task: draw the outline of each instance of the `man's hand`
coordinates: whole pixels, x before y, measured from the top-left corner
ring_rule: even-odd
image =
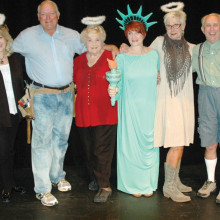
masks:
[[[103,47],[104,49],[112,52],[112,56],[114,60],[119,53],[119,49],[116,47],[118,46],[105,44]]]

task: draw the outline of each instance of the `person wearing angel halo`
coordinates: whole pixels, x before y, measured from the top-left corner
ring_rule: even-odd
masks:
[[[86,17],[82,19],[82,23],[88,26],[81,32],[81,41],[86,45],[87,51],[74,59],[74,81],[76,85],[77,93],[75,111],[75,122],[79,132],[85,156],[85,160],[90,180],[89,186],[89,190],[98,191],[94,198],[94,203],[103,203],[107,201],[112,192],[109,180],[111,173],[111,166],[116,142],[117,122],[117,106],[112,107],[108,94],[108,83],[106,79],[106,74],[109,70],[107,59],[113,59],[111,52],[103,49],[103,45],[106,38],[106,33],[104,29],[101,25],[105,19],[105,16],[99,16],[97,17]]]
[[[40,24],[23,30],[15,39],[13,45],[13,49],[24,56],[28,75],[31,80],[30,87],[36,90],[33,100],[33,105],[35,118],[32,122],[33,133],[31,142],[32,152],[32,168],[34,179],[36,198],[40,200],[43,205],[48,206],[58,205],[58,201],[55,196],[51,194],[52,186],[63,192],[71,191],[71,184],[65,179],[66,173],[64,170],[64,160],[68,145],[68,140],[72,122],[73,112],[73,60],[75,53],[80,54],[86,51],[86,46],[80,41],[80,34],[76,31],[62,26],[58,24],[60,13],[56,3],[49,0],[45,0],[39,4],[37,13]],[[116,48],[116,52],[118,51],[116,47],[111,45],[103,45],[110,50]]]
[[[23,187],[16,185],[13,174],[14,156],[14,145],[19,126],[19,122],[21,121],[21,116],[16,104],[20,98],[24,95],[24,84],[23,80],[26,78],[26,74],[24,58],[19,54],[13,52],[12,45],[13,40],[10,34],[7,25],[4,23],[5,19],[5,15],[0,13],[0,95],[1,93],[0,103],[0,168],[1,197],[2,202],[8,203],[11,200],[13,192],[18,192],[23,194],[27,191]]]
[[[184,32],[186,24],[186,15],[183,11],[184,4],[181,2],[172,2],[160,7],[166,13],[164,17],[164,23],[166,30],[166,34],[155,39],[150,46],[150,48],[157,50],[160,57],[160,82],[157,87],[157,102],[155,122],[154,145],[156,148],[162,146],[169,149],[164,167],[165,171],[165,182],[163,188],[164,196],[170,198],[176,202],[187,202],[191,200],[189,196],[183,194],[183,193],[192,191],[192,188],[185,185],[180,181],[179,174],[180,166],[184,148],[184,146],[189,146],[194,141],[194,104],[193,87],[191,61],[192,50],[194,45],[188,42],[184,38]],[[122,45],[120,50],[124,51],[126,49],[126,45]]]
[[[220,28],[220,14],[216,13],[212,13],[205,16],[201,19],[202,26],[201,29],[206,38],[205,42],[194,47],[192,63],[194,71],[198,73],[198,76],[195,83],[199,84],[198,106],[199,114],[199,131],[201,142],[201,146],[205,148],[205,153],[204,158],[206,166],[207,172],[207,179],[201,188],[198,190],[197,195],[198,197],[205,198],[209,197],[211,193],[215,192],[217,188],[215,177],[215,172],[217,161],[217,149],[219,145],[220,141],[220,126],[219,128],[220,120],[219,116],[220,102],[219,98],[220,96]],[[220,191],[216,199],[216,203],[220,205]]]
[[[128,4],[127,9],[128,13],[126,16],[118,10],[119,14],[123,20],[116,19],[121,24],[120,28],[124,31],[126,37],[131,45],[128,52],[120,54],[116,57],[117,65],[117,71],[121,71],[121,80],[116,91],[112,86],[108,88],[110,97],[114,96],[118,102],[118,116],[117,143],[117,188],[121,191],[139,197],[143,196],[148,197],[152,196],[158,185],[159,163],[159,148],[154,148],[154,123],[156,107],[156,99],[157,77],[159,69],[159,57],[157,51],[144,46],[143,42],[147,34],[149,28],[157,22],[147,22],[152,13],[142,17],[142,5],[136,14],[133,13]]]
[[[160,147],[169,148],[164,166],[165,172],[165,182],[163,188],[163,192],[164,196],[170,198],[176,202],[187,202],[191,200],[189,196],[182,194],[187,192],[191,192],[192,188],[185,185],[180,181],[179,174],[180,166],[184,148],[184,146],[190,146],[194,140],[194,104],[193,85],[191,61],[192,51],[194,45],[186,41],[184,37],[184,32],[186,24],[186,15],[183,10],[184,4],[181,2],[171,2],[171,3],[161,6],[161,10],[165,12],[164,23],[166,30],[166,35],[157,37],[150,46],[150,47],[158,51],[160,58],[160,75],[161,81],[158,87],[155,126],[154,147]]]

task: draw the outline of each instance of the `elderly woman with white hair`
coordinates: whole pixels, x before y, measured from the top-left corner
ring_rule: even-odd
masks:
[[[98,192],[94,198],[94,202],[99,203],[106,202],[112,191],[109,180],[111,172],[111,165],[116,142],[117,120],[117,106],[112,106],[108,94],[108,86],[109,84],[106,79],[106,72],[110,70],[108,66],[107,59],[112,59],[112,53],[103,49],[104,42],[106,38],[106,33],[103,27],[99,24],[104,20],[103,16],[96,18],[85,18],[81,21],[88,26],[81,32],[81,40],[86,46],[88,51],[77,57],[74,61],[74,81],[76,85],[77,95],[75,109],[75,122],[79,132],[83,148],[85,155],[86,165],[90,179],[89,190],[95,191],[98,190]]]
[[[179,172],[181,160],[185,146],[189,146],[194,141],[194,102],[191,59],[192,51],[194,45],[187,42],[184,37],[184,31],[186,24],[186,13],[176,8],[170,9],[170,5],[168,4],[160,8],[166,12],[167,12],[164,17],[164,22],[166,30],[166,35],[157,37],[150,46],[152,48],[158,51],[160,58],[160,73],[161,81],[158,86],[156,115],[155,120],[155,132],[154,143],[155,147],[165,146],[163,148],[169,148],[164,166],[165,170],[165,182],[163,188],[164,196],[170,198],[176,202],[187,202],[191,200],[189,196],[184,195],[183,192],[191,192],[192,188],[182,184],[179,177]],[[184,5],[179,2],[176,6],[182,9]]]

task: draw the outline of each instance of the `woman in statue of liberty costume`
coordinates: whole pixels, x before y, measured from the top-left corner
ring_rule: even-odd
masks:
[[[158,185],[159,159],[159,149],[154,147],[154,122],[156,106],[156,98],[157,76],[159,69],[159,57],[157,52],[147,47],[143,46],[143,41],[146,36],[149,27],[157,22],[146,23],[151,14],[145,17],[141,17],[142,5],[137,13],[138,14],[133,14],[128,4],[128,15],[125,15],[118,11],[123,20],[116,20],[122,25],[120,29],[124,30],[126,37],[130,43],[130,47],[127,53],[119,54],[116,59],[118,66],[117,70],[121,72],[121,80],[119,83],[116,94],[115,88],[109,87],[109,94],[112,98],[115,94],[118,101],[118,119],[117,142],[117,186],[118,190],[131,194],[136,197],[144,196],[148,197],[152,196]]]
[[[186,24],[186,15],[183,11],[184,4],[181,2],[172,2],[161,6],[162,11],[166,12],[164,19],[164,23],[166,30],[166,34],[155,39],[150,46],[150,48],[157,50],[160,57],[160,84],[157,88],[157,103],[155,121],[154,144],[155,147],[160,147],[169,148],[164,166],[165,170],[165,180],[163,188],[163,192],[164,196],[171,199],[176,202],[186,202],[191,201],[191,197],[182,193],[192,192],[192,188],[183,184],[180,179],[179,174],[181,161],[184,149],[184,146],[188,146],[193,143],[194,133],[194,102],[192,76],[191,60],[192,48],[195,46],[184,39],[184,31]],[[120,51],[127,51],[127,45],[123,44],[120,49]]]

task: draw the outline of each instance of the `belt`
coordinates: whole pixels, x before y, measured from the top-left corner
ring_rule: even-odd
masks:
[[[71,85],[71,83],[67,85],[59,87],[52,87],[41,84],[36,82],[32,82],[32,84],[37,86],[50,89],[63,90],[67,88]]]

